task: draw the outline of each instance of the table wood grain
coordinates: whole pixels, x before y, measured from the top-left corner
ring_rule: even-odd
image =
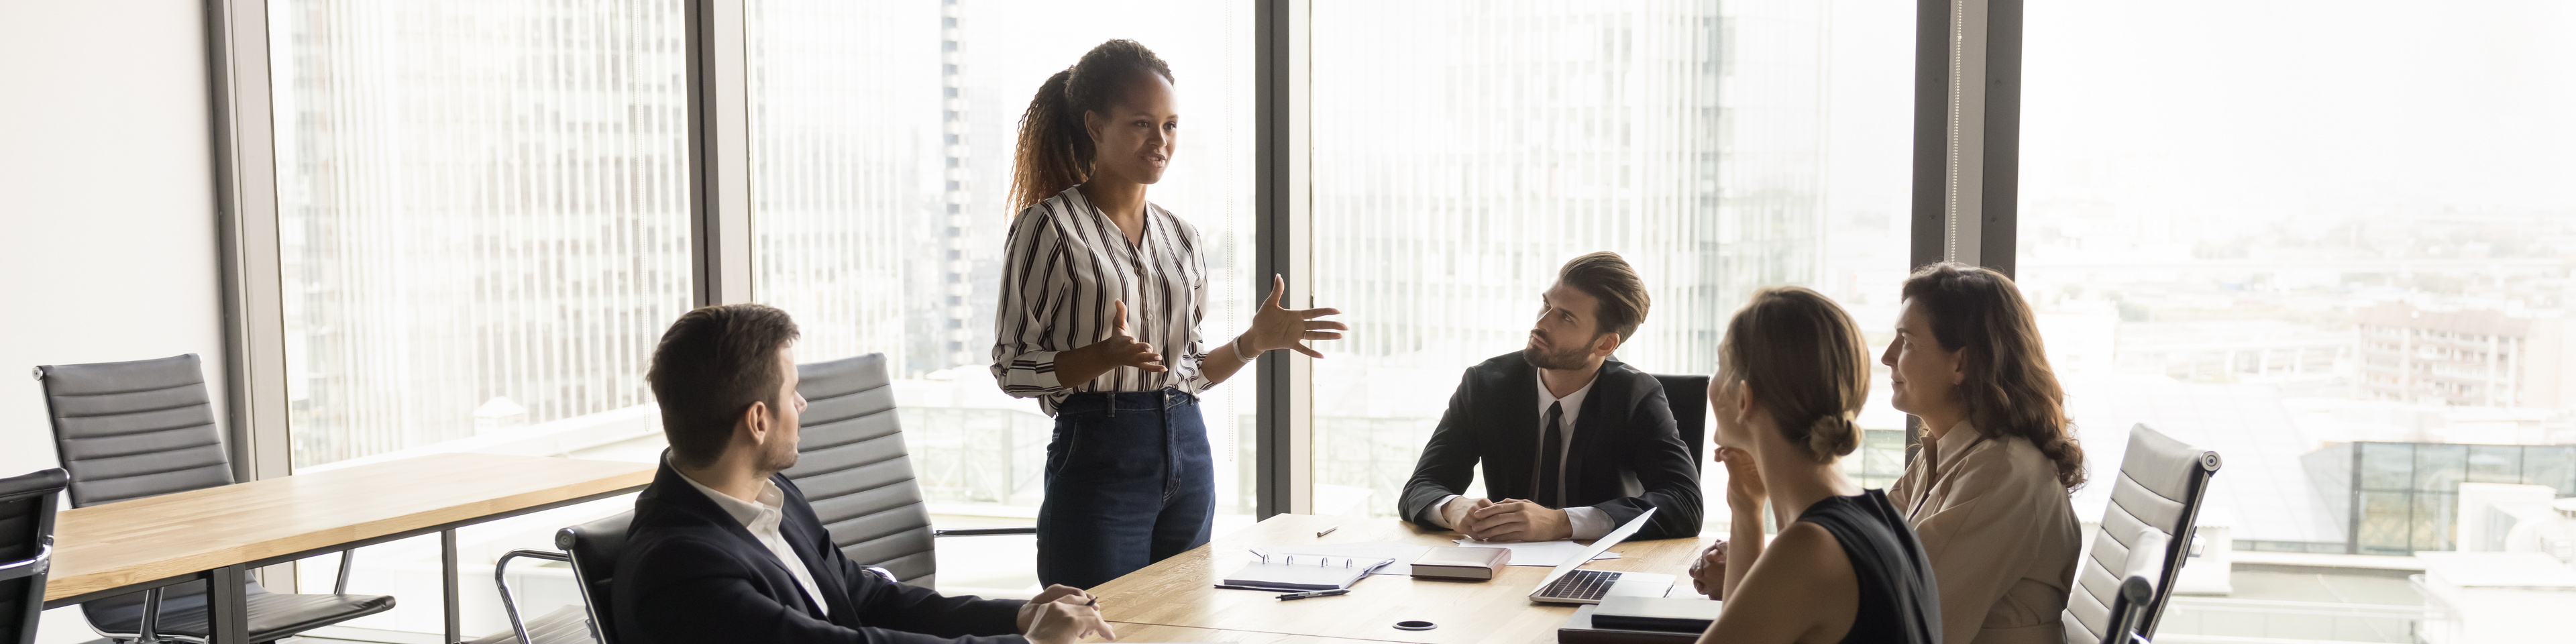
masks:
[[[56,522],[56,552],[45,598],[52,600],[508,513],[584,497],[637,489],[649,484],[656,468],[652,464],[455,452],[204,489],[61,511]]]
[[[1271,644],[1371,644],[1380,640],[1362,640],[1291,634],[1197,628],[1141,624],[1117,623],[1112,626],[1117,629],[1118,643],[1125,644],[1186,642],[1193,643]]]
[[[1464,644],[1484,642],[1555,642],[1555,630],[1574,610],[1572,605],[1536,604],[1525,597],[1550,570],[1544,567],[1511,566],[1495,580],[1479,582],[1440,581],[1397,575],[1374,575],[1354,585],[1349,595],[1283,602],[1271,592],[1215,589],[1211,586],[1250,558],[1247,549],[1261,547],[1392,541],[1433,546],[1454,545],[1455,532],[1424,530],[1403,521],[1282,514],[1092,589],[1100,599],[1104,618],[1117,623],[1124,642],[1130,624],[1224,631],[1431,644]],[[1594,562],[1586,568],[1672,574],[1688,585],[1687,566],[1702,548],[1722,535],[1706,532],[1698,538],[1627,542],[1611,548],[1623,558]],[[1397,621],[1428,620],[1439,626],[1430,631],[1406,631],[1392,628]],[[1320,539],[1313,534],[1336,524],[1340,529]],[[1389,570],[1402,573],[1410,562],[1399,562]]]

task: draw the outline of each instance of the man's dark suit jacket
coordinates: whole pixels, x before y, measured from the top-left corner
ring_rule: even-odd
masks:
[[[1605,361],[1576,418],[1564,476],[1567,507],[1594,507],[1622,525],[1652,507],[1661,509],[1633,538],[1655,539],[1697,536],[1703,511],[1693,456],[1677,433],[1666,392],[1657,379],[1618,360]],[[1466,490],[1480,461],[1487,498],[1535,499],[1534,465],[1538,458],[1541,419],[1536,370],[1516,351],[1468,368],[1422,455],[1399,503],[1403,518],[1436,531],[1439,499]],[[1643,494],[1628,497],[1622,480],[1633,476]]]
[[[631,644],[692,644],[722,642],[809,643],[907,643],[924,642],[1027,643],[1016,632],[1019,601],[944,597],[931,590],[889,582],[846,558],[832,542],[800,490],[782,474],[771,479],[785,494],[781,532],[819,586],[829,616],[807,600],[799,583],[741,523],[683,479],[666,461],[640,496],[612,587],[614,619],[622,640]]]

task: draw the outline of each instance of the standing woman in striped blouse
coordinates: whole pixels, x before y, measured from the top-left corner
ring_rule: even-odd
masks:
[[[1193,227],[1145,198],[1174,155],[1179,123],[1169,66],[1134,41],[1112,39],[1045,81],[1023,117],[1015,158],[1011,205],[1019,210],[1009,231],[996,324],[993,373],[1006,394],[1035,398],[1056,419],[1045,470],[1045,495],[1037,520],[1040,583],[1089,588],[1209,541],[1214,502],[1212,456],[1195,394],[1229,379],[1266,351],[1287,348],[1322,357],[1300,341],[1338,339],[1346,325],[1312,318],[1339,313],[1333,309],[1283,310],[1278,277],[1247,330],[1225,345],[1206,349],[1198,327],[1207,305],[1207,268]]]

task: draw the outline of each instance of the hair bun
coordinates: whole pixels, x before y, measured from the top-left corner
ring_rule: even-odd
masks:
[[[1856,413],[1852,410],[1845,410],[1839,413],[1820,416],[1808,427],[1807,446],[1813,453],[1840,456],[1848,455],[1857,449],[1859,442],[1859,431],[1856,425]]]

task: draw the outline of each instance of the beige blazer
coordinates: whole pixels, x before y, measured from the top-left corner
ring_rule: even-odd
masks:
[[[2080,530],[2066,489],[2059,485],[2054,464],[2026,439],[1986,439],[1964,421],[1937,442],[1925,435],[1924,447],[1891,488],[1891,500],[1906,516],[1931,560],[1938,585],[1944,643],[1952,644],[2064,643],[2061,613],[2065,608],[2081,551]]]

